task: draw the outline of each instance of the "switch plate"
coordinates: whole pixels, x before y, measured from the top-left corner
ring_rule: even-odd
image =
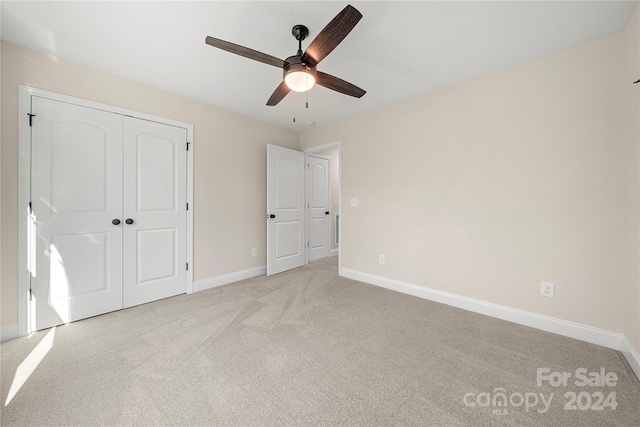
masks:
[[[257,257],[258,253],[258,252],[257,248],[252,248],[251,252],[251,256],[253,257]]]
[[[359,202],[358,198],[354,198],[356,197],[350,199],[350,203],[351,207],[358,207]]]
[[[386,261],[386,256],[384,254],[380,254],[379,257],[379,264],[384,265]]]
[[[554,298],[555,292],[555,284],[550,282],[546,282],[542,281],[541,283],[541,287],[540,294],[543,296],[547,297]]]

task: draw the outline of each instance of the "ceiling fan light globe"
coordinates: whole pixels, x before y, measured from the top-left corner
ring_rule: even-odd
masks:
[[[286,84],[292,91],[299,92],[305,92],[311,89],[315,84],[315,80],[314,76],[309,73],[305,71],[294,71],[286,74],[284,78]]]

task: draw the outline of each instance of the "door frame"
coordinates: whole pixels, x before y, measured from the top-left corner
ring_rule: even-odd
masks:
[[[310,213],[311,215],[310,203],[312,192],[310,177],[310,171],[307,166],[305,170],[305,200],[306,208],[305,206],[306,231],[307,243],[310,243],[310,237],[309,230],[311,222]],[[329,210],[331,207],[331,174],[330,157],[309,152],[305,152],[305,162],[308,166],[309,157],[313,157],[329,161],[327,170],[329,174],[328,178],[329,184],[327,189],[328,193]],[[327,241],[329,245],[328,256],[330,256],[332,242],[331,235],[331,224],[330,221],[327,233]],[[310,247],[307,245],[305,257],[305,265],[309,263],[309,257]]]
[[[183,128],[187,130],[187,140],[190,145],[187,154],[187,178],[186,199],[189,206],[187,213],[187,261],[190,267],[187,271],[187,293],[193,293],[193,214],[194,210],[193,195],[193,155],[194,149],[193,124],[186,123],[136,111],[53,92],[24,85],[19,85],[18,110],[19,115],[18,132],[19,151],[18,168],[18,321],[18,336],[27,336],[29,323],[28,294],[30,286],[30,276],[27,263],[29,258],[27,254],[28,247],[27,210],[30,201],[31,175],[31,128],[29,124],[31,109],[31,96],[37,96],[57,101],[150,121]]]
[[[333,142],[320,145],[303,149],[301,151],[306,154],[312,154],[330,149],[337,148],[339,161],[338,168],[338,203],[340,215],[338,226],[338,233],[340,245],[338,248],[338,260],[339,264],[338,271],[340,275],[342,263],[342,241],[343,243],[342,234],[342,222],[343,218],[342,211],[342,163],[341,141],[338,140]],[[308,261],[308,254],[307,259]]]

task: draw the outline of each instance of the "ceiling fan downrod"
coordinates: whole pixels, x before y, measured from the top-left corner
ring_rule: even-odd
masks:
[[[298,50],[297,54],[298,56],[302,56],[303,52],[301,48],[301,44],[303,40],[305,40],[309,33],[309,31],[307,27],[303,25],[300,24],[296,25],[292,28],[292,34],[297,41],[298,39]]]

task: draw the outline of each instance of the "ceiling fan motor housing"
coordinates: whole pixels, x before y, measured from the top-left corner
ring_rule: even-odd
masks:
[[[283,69],[283,76],[295,71],[302,71],[307,73],[311,75],[315,78],[316,74],[316,67],[308,64],[304,62],[300,56],[295,55],[295,56],[288,57],[285,61],[285,65]]]

